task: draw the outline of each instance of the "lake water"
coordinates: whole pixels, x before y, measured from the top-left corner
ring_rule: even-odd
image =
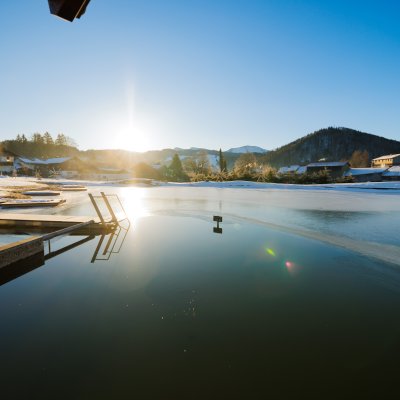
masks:
[[[398,383],[400,347],[400,237],[398,230],[400,219],[400,195],[303,191],[188,188],[101,188],[120,195],[131,221],[130,229],[112,238],[64,237],[51,243],[51,253],[81,240],[81,245],[46,260],[45,264],[0,286],[0,370],[2,398],[44,398],[65,399],[186,398],[283,398],[289,394],[321,398],[356,397],[389,398]],[[62,209],[64,214],[85,215],[92,212],[90,203],[83,197],[74,207]],[[214,233],[213,215],[223,216],[222,233]]]

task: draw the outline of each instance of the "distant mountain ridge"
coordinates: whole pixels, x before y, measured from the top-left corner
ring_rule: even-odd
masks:
[[[262,161],[267,163],[275,167],[278,167],[295,164],[303,165],[323,159],[327,161],[346,161],[350,159],[354,151],[359,150],[368,152],[370,159],[392,153],[400,153],[400,142],[396,140],[387,139],[383,137],[343,127],[330,127],[313,132],[275,150],[270,151],[262,157]]]
[[[230,149],[223,152],[228,165],[228,169],[232,169],[237,159],[244,153],[253,151],[259,161],[277,168],[294,164],[303,165],[323,159],[327,161],[348,161],[355,150],[368,151],[370,159],[392,153],[400,153],[400,142],[375,135],[348,128],[329,127],[315,131],[277,149],[268,151],[258,146],[244,146]],[[193,147],[189,149],[175,148],[148,151],[142,153],[119,150],[90,150],[81,152],[80,156],[103,165],[116,165],[121,168],[128,168],[140,162],[146,163],[150,165],[168,165],[171,161],[174,154],[178,153],[182,160],[188,157],[196,156],[201,152],[207,153],[211,165],[218,168],[218,151],[202,148]]]
[[[255,153],[258,162],[269,164],[276,168],[295,164],[303,165],[323,159],[327,161],[348,161],[355,150],[367,151],[370,159],[389,154],[400,153],[400,141],[394,140],[348,128],[331,127],[315,131],[281,147],[269,151],[257,146],[248,145],[239,147],[231,148],[223,153],[227,163],[228,169],[232,169],[237,159],[244,153]],[[134,152],[126,150],[91,150],[79,151],[76,147],[64,146],[57,146],[57,155],[46,150],[52,146],[44,146],[39,157],[43,158],[76,156],[87,162],[103,167],[110,167],[124,169],[130,169],[139,163],[158,166],[169,165],[175,152],[183,159],[190,157],[195,157],[202,153],[206,153],[210,163],[217,170],[219,166],[219,151],[195,147],[185,149],[177,147],[143,152]],[[6,150],[12,151],[21,156],[38,156],[33,154],[20,152],[13,148],[16,142],[15,140],[0,142]]]
[[[240,147],[232,148],[226,151],[226,152],[239,154],[244,153],[266,153],[269,151],[258,146],[253,146],[247,145]]]

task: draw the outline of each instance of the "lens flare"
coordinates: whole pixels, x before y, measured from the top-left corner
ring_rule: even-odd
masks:
[[[284,264],[286,268],[286,270],[290,276],[294,277],[295,276],[299,273],[299,265],[292,261],[286,260]]]
[[[266,251],[268,254],[274,257],[276,256],[276,255],[273,249],[269,248],[267,248]]]

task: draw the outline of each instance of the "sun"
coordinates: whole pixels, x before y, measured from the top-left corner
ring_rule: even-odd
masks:
[[[131,132],[123,135],[120,139],[120,148],[127,150],[138,152],[144,152],[150,150],[152,147],[151,141],[149,137],[142,133],[136,132]]]
[[[129,127],[127,128],[120,129],[115,132],[113,140],[114,143],[114,147],[119,149],[137,152],[144,152],[153,149],[153,145],[151,136],[147,134],[143,131],[136,130]]]

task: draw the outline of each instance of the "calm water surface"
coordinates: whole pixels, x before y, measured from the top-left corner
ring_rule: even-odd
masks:
[[[0,370],[2,398],[40,398],[76,399],[153,398],[157,399],[190,398],[283,398],[290,393],[314,397],[390,398],[398,381],[400,348],[400,280],[398,255],[400,211],[398,195],[382,195],[326,194],[183,188],[116,188],[131,219],[131,226],[112,241],[108,252],[103,253],[109,237],[105,237],[95,258],[100,236],[96,237],[79,246],[46,261],[43,266],[0,286]],[[89,203],[83,200],[75,206],[64,210],[65,214],[77,215],[92,212]],[[51,243],[52,252],[85,237],[65,237]],[[222,234],[213,233],[213,215],[223,215]]]

